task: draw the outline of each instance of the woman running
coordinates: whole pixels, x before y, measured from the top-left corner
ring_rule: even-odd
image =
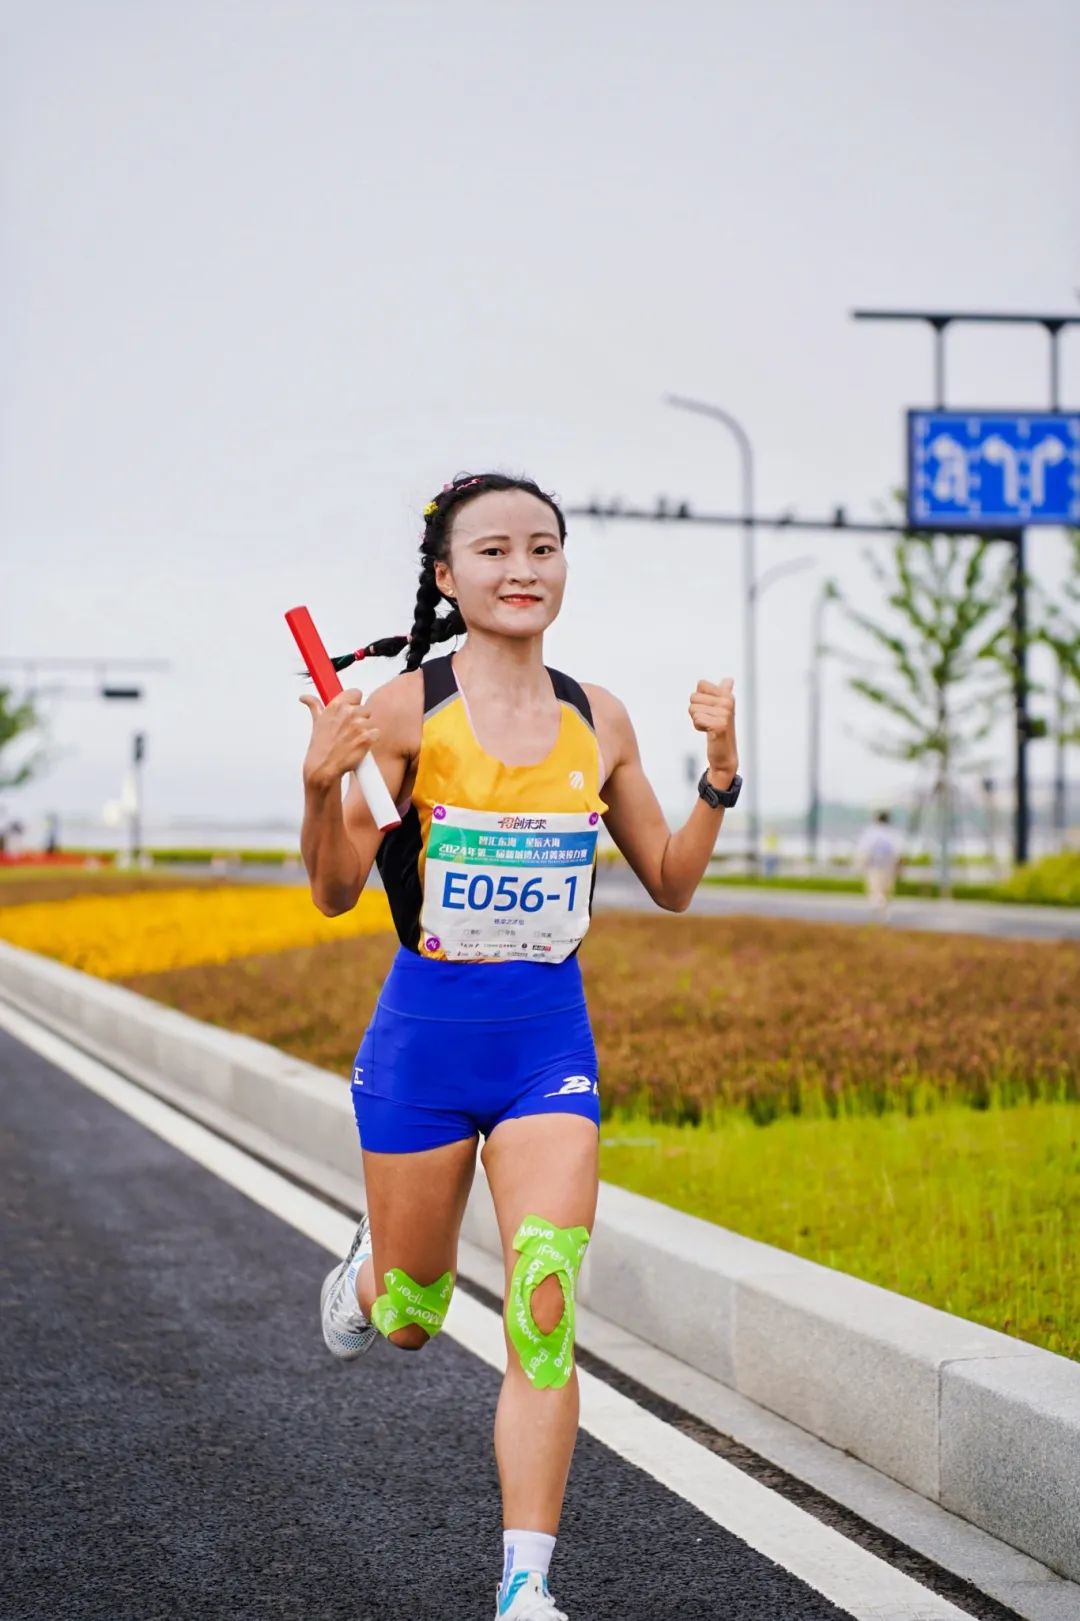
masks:
[[[343,1360],[359,1357],[381,1336],[403,1350],[420,1350],[442,1327],[454,1285],[459,1231],[474,1172],[479,1137],[505,1256],[507,1366],[497,1409],[494,1435],[505,1527],[496,1621],[568,1621],[550,1595],[547,1581],[578,1424],[579,1400],[573,1354],[575,1282],[594,1222],[598,1189],[599,1074],[576,951],[589,926],[599,819],[658,906],[685,910],[709,860],[724,813],[740,793],[731,681],[699,682],[689,701],[690,718],[707,741],[707,766],[686,824],[672,835],[644,771],[627,711],[611,693],[544,667],[543,635],[559,613],[566,582],[565,521],[554,499],[528,480],[487,474],[454,480],[426,508],[413,630],[333,661],[340,670],[364,655],[407,653],[406,670],[370,697],[347,689],[325,706],[305,696],[314,723],[304,766],[302,852],[315,904],[329,917],[352,909],[377,863],[401,943],[357,1056],[351,1092],[362,1146],[367,1208],[348,1255],[326,1278],[321,1293],[322,1332],[329,1351]],[[341,782],[371,749],[403,818],[399,828],[382,835],[354,783],[342,803]],[[424,661],[432,644],[467,634],[460,652]]]

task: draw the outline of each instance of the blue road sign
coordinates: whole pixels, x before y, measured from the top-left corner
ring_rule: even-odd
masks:
[[[908,412],[908,517],[912,526],[975,531],[1007,529],[1039,524],[1080,524],[1080,413],[1050,412],[912,410]]]

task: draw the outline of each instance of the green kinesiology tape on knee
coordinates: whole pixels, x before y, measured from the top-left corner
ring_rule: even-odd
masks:
[[[572,1373],[575,1324],[574,1296],[578,1272],[591,1235],[584,1226],[562,1229],[533,1214],[525,1216],[512,1243],[520,1255],[512,1274],[507,1309],[507,1331],[527,1377],[536,1387],[558,1389],[566,1385]],[[551,1275],[557,1276],[563,1292],[564,1312],[557,1325],[547,1334],[539,1329],[532,1314],[531,1301],[535,1289]]]
[[[385,1293],[374,1300],[370,1319],[384,1337],[413,1323],[425,1329],[430,1339],[439,1332],[444,1323],[453,1289],[453,1275],[449,1270],[431,1285],[420,1285],[401,1269],[390,1269],[384,1275]]]

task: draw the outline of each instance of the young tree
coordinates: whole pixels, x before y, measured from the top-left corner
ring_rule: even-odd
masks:
[[[25,760],[19,767],[7,771],[2,757],[5,751],[17,738],[38,731],[42,722],[31,700],[18,700],[10,687],[0,686],[0,789],[20,787],[30,781],[44,765],[46,757],[45,750],[40,750]]]
[[[987,736],[1010,699],[1009,668],[1014,659],[1009,611],[1012,566],[999,541],[951,534],[903,533],[885,558],[867,547],[862,553],[881,592],[882,605],[893,612],[882,622],[857,608],[840,592],[840,604],[847,619],[871,641],[883,670],[849,676],[848,685],[873,705],[887,726],[867,741],[872,750],[887,757],[931,766],[939,820],[941,892],[947,894],[951,880],[951,786],[956,770]]]
[[[1070,567],[1060,601],[1055,603],[1041,597],[1043,619],[1035,635],[1053,654],[1056,666],[1054,715],[1050,725],[1050,733],[1055,743],[1054,809],[1053,819],[1059,842],[1063,845],[1068,820],[1067,799],[1066,751],[1069,745],[1080,743],[1080,529],[1069,533]]]

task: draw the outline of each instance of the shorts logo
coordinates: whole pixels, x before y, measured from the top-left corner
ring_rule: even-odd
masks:
[[[359,1086],[363,1086],[363,1071],[361,1066],[354,1066],[353,1075],[353,1083]]]
[[[580,1075],[566,1078],[557,1090],[543,1095],[546,1097],[598,1093],[598,1082],[588,1076]]]
[[[569,773],[569,783],[572,788],[580,790],[584,788],[585,784],[584,774],[579,770],[574,770]]]

